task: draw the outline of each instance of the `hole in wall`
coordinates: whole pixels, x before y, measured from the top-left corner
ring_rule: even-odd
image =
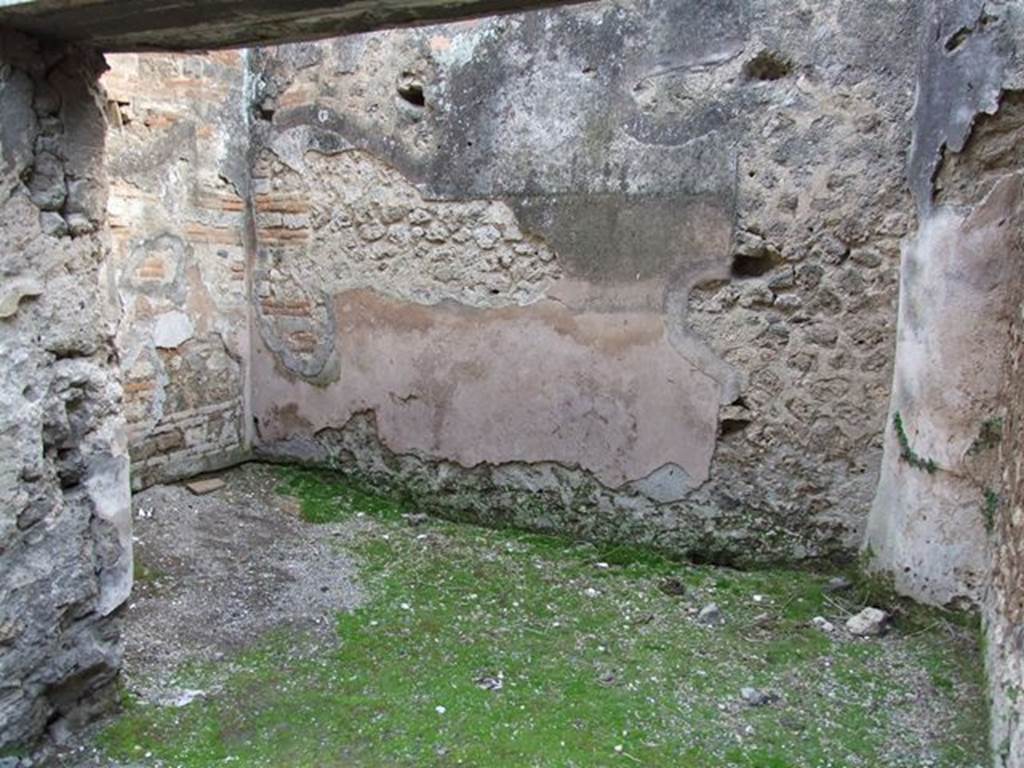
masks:
[[[417,108],[425,108],[426,104],[423,85],[418,81],[404,76],[397,86],[397,92],[400,98],[407,103]]]
[[[272,122],[275,112],[272,102],[266,100],[256,105],[255,111],[257,120]]]
[[[945,45],[945,49],[947,53],[954,53],[963,46],[972,34],[983,31],[989,26],[998,20],[998,17],[989,14],[983,11],[973,26],[962,26],[947,39]]]
[[[734,256],[730,271],[731,275],[734,279],[742,279],[762,276],[772,270],[776,265],[776,261],[767,252],[748,254],[739,254]]]
[[[743,418],[725,418],[720,421],[719,428],[719,436],[723,439],[740,432],[750,425],[751,420]]]
[[[945,46],[946,51],[952,53],[961,47],[966,41],[972,32],[971,27],[962,27],[947,39]]]
[[[724,439],[742,431],[752,423],[753,417],[743,397],[739,396],[721,411],[719,423],[719,439]]]
[[[793,64],[788,58],[778,52],[763,50],[743,65],[742,71],[745,79],[756,81],[772,81],[784,78],[793,72]]]
[[[133,122],[132,118],[131,103],[127,101],[112,99],[108,99],[106,105],[107,118],[110,124],[120,128],[124,128]]]

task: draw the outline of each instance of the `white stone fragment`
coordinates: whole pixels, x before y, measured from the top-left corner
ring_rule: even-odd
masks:
[[[43,286],[39,281],[32,278],[20,278],[7,281],[0,287],[0,318],[7,318],[12,316],[18,311],[18,307],[22,299],[26,297],[33,297],[41,295],[43,291]]]
[[[153,334],[154,343],[157,348],[172,349],[179,347],[194,335],[194,328],[191,321],[187,315],[180,311],[175,310],[156,316]]]
[[[822,616],[814,616],[811,621],[812,625],[824,632],[831,633],[835,631],[835,625]]]
[[[867,607],[857,614],[849,618],[846,624],[847,631],[856,636],[877,636],[883,634],[886,628],[889,617],[885,611],[871,607]]]
[[[697,616],[698,622],[707,625],[719,625],[724,623],[725,618],[721,610],[718,605],[714,603],[710,603],[701,609]]]

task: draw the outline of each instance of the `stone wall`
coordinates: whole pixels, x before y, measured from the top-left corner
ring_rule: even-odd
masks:
[[[997,768],[1011,768],[1024,763],[1024,422],[1024,289],[1017,280],[1014,298],[1014,310],[1009,336],[1009,352],[1002,395],[1005,412],[999,458],[1002,469],[1002,482],[991,505],[992,551],[993,555],[992,582],[985,601],[987,667],[992,698],[992,742]],[[1019,259],[1024,253],[1024,208],[1018,199],[1017,231],[1015,248]]]
[[[698,558],[739,563],[849,556],[859,544],[874,494],[867,540],[874,564],[906,592],[933,603],[983,599],[997,763],[1006,768],[1023,762],[1024,608],[1020,451],[1024,228],[1024,66],[1018,44],[1024,23],[1019,3],[975,0],[783,2],[779,0],[634,0],[242,53],[118,57],[101,96],[98,56],[0,33],[0,150],[5,193],[0,204],[0,450],[0,754],[88,717],[109,689],[119,661],[116,615],[132,580],[127,443],[135,486],[187,476],[245,458],[255,441],[263,455],[336,465],[407,482],[434,511],[483,521],[650,544]],[[108,239],[104,132],[111,146]]]
[[[986,659],[992,698],[992,742],[997,768],[1011,768],[1024,763],[1024,279],[1024,149],[1024,51],[1007,46],[1002,49],[1003,86],[996,112],[978,116],[962,153],[947,158],[937,179],[936,189],[938,198],[970,199],[970,190],[981,196],[1004,235],[994,256],[1006,264],[1007,303],[1003,308],[1002,335],[995,337],[999,349],[1005,350],[999,393],[999,441],[995,462],[997,472],[986,490],[984,520],[988,538],[987,556],[991,558],[990,579],[983,603],[986,632]],[[1003,15],[1004,33],[1020,40],[1024,32],[1024,13]]]
[[[198,54],[121,54],[109,56],[110,70],[102,79],[108,97],[110,213],[114,273],[122,310],[116,344],[125,375],[124,385],[134,488],[184,477],[237,462],[248,450],[246,401],[249,319],[247,249],[248,142],[244,106],[244,52],[233,51]]]
[[[846,556],[859,545],[877,477],[891,368],[899,243],[914,221],[903,175],[913,94],[916,5],[836,0],[828,3],[646,1],[604,4],[268,49],[253,55],[256,255],[254,270],[253,406],[263,453],[399,473],[451,513],[609,538],[638,540],[707,559],[740,562]]]
[[[112,343],[116,316],[107,246],[102,235],[106,201],[103,100],[97,81],[104,64],[98,55],[67,48],[42,46],[0,29],[0,271],[0,517],[0,756],[30,745],[47,728],[57,735],[89,716],[111,690],[121,656],[115,610],[128,597],[132,572],[127,452],[116,353]]]
[[[907,169],[919,212],[919,229],[906,245],[902,270],[898,341],[885,456],[867,537],[874,567],[892,574],[899,590],[933,604],[980,599],[989,577],[988,544],[999,473],[996,448],[1002,436],[1005,402],[1002,392],[1008,327],[1016,312],[1014,303],[1022,265],[1012,221],[1018,204],[1017,179],[1022,171],[1020,93],[1024,72],[1017,48],[1024,26],[1019,3],[949,2],[934,0],[922,24],[913,149]]]
[[[907,171],[919,214],[917,233],[906,242],[902,271],[895,370],[884,456],[866,541],[874,567],[892,576],[900,591],[927,602],[980,601],[983,608],[986,658],[992,704],[992,747],[997,767],[1010,768],[1024,764],[1024,563],[1021,486],[1021,439],[1024,288],[1024,53],[1024,13],[1019,3],[972,0],[929,0],[921,26],[913,143]]]

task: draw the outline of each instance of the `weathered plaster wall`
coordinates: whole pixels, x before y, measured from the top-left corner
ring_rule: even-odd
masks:
[[[1019,3],[931,2],[921,31],[913,148],[908,168],[921,220],[916,235],[906,242],[902,271],[898,339],[885,456],[866,541],[876,568],[893,574],[898,588],[922,600],[939,603],[981,597],[989,572],[986,523],[990,497],[999,481],[994,449],[1005,410],[1001,392],[1007,335],[1022,263],[1011,221],[1019,201],[1012,177],[1021,172],[1020,98],[1012,91],[1024,84],[1024,71],[1015,48],[1024,26]]]
[[[265,50],[254,57],[254,190],[257,251],[254,273],[253,404],[264,452],[324,460],[332,455],[364,468],[392,467],[462,501],[470,490],[490,493],[491,516],[607,537],[640,539],[704,557],[745,561],[838,555],[856,548],[876,483],[893,337],[898,246],[914,219],[903,176],[913,89],[915,4],[664,1],[591,6]],[[529,519],[520,490],[546,491],[552,511]],[[872,33],[898,42],[879,48]]]
[[[109,56],[110,70],[102,79],[108,97],[110,201],[109,205],[114,275],[122,308],[116,343],[125,378],[124,385],[134,488],[185,477],[235,462],[248,450],[246,403],[249,313],[246,240],[247,228],[248,141],[244,105],[244,52],[235,51],[204,54],[122,54]]]
[[[986,633],[986,657],[992,703],[992,743],[996,766],[1010,768],[1024,764],[1024,656],[1024,559],[1021,497],[1022,323],[1024,303],[1024,49],[1024,12],[1018,2],[931,0],[921,28],[913,145],[908,170],[919,213],[919,227],[904,249],[894,380],[884,458],[866,541],[876,568],[892,575],[898,588],[923,601],[943,603],[965,598],[982,602]]]
[[[891,453],[884,467],[867,535],[873,566],[893,573],[897,588],[927,602],[943,604],[962,598],[973,602],[982,595],[988,572],[986,517],[991,515],[989,497],[998,487],[995,449],[1000,438],[1004,407],[1000,392],[1007,328],[1013,313],[1013,294],[1023,265],[1008,218],[1019,203],[1019,182],[1000,184],[973,206],[960,210],[949,208],[930,214],[905,249],[902,271],[897,368],[894,378],[889,435]]]
[[[0,29],[0,340],[0,573],[0,752],[29,745],[49,727],[57,735],[101,706],[118,667],[120,652],[115,611],[128,595],[132,574],[127,451],[116,355],[112,342],[116,313],[103,228],[106,200],[103,101],[97,81],[104,64],[98,54],[42,45]]]

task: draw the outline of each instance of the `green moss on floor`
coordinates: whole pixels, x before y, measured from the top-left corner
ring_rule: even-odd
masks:
[[[853,640],[827,634],[809,623],[820,614],[839,624],[855,598],[825,594],[823,575],[786,571],[743,572],[678,564],[636,549],[603,549],[549,538],[434,521],[414,528],[401,519],[402,504],[321,472],[284,471],[281,492],[297,495],[307,520],[348,524],[345,546],[358,558],[368,599],[360,609],[337,617],[338,644],[314,644],[286,634],[262,639],[228,663],[189,669],[180,674],[179,684],[208,693],[181,709],[132,702],[99,739],[112,760],[179,766],[645,766],[761,768],[911,766],[962,768],[987,765],[983,680],[974,634],[943,613],[914,610],[885,639]],[[708,602],[718,603],[727,619],[720,628],[698,625],[694,613]],[[779,702],[753,708],[740,700],[744,686],[778,694]]]
[[[346,520],[357,514],[368,515],[381,520],[400,518],[403,506],[400,500],[378,493],[367,482],[351,477],[341,480],[338,475],[327,470],[286,467],[277,470],[281,480],[278,492],[295,497],[300,501],[302,517],[308,522],[321,524]]]
[[[162,575],[159,570],[150,566],[144,562],[137,552],[133,560],[133,581],[137,584],[150,584],[159,581]]]

